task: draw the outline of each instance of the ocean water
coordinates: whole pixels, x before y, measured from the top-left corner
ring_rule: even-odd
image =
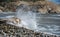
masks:
[[[38,29],[37,27],[38,31],[45,32],[49,34],[53,34],[60,35],[60,14],[38,14],[36,15],[37,19],[36,17],[37,25]]]
[[[43,32],[49,34],[53,34],[60,35],[60,14],[43,14],[35,13],[30,11],[26,12],[22,11],[24,12],[20,12],[23,10],[20,11],[20,10],[16,13],[3,13],[5,14],[1,13],[0,14],[0,18],[6,18],[17,17],[21,19],[22,20],[21,24],[15,25],[19,27],[24,27],[28,29],[33,30],[37,32]]]
[[[21,23],[17,25],[14,25],[20,27],[24,27],[28,29],[33,30],[37,32],[41,32],[45,33],[50,34],[60,35],[60,14],[42,14],[35,12],[31,11],[27,11],[29,8],[30,7],[26,6],[17,7],[20,8],[16,10],[18,11],[14,12],[1,12],[0,14],[0,18],[5,18],[3,19],[8,18],[16,17],[20,19],[21,19]],[[25,11],[23,11],[27,8],[25,7],[28,7],[27,10]]]
[[[22,21],[22,26],[28,29],[35,30],[33,31],[39,32],[43,32],[49,34],[51,34],[60,35],[60,14],[44,14],[36,13],[31,11],[25,12],[21,10],[20,9],[17,13],[17,17],[21,19]]]

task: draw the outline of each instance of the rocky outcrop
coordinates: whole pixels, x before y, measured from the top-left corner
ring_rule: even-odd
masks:
[[[40,1],[32,2],[20,1],[16,1],[14,2],[0,2],[3,4],[0,4],[1,5],[0,9],[1,13],[2,11],[7,12],[9,11],[16,12],[16,9],[19,7],[23,8],[23,11],[33,11],[38,12],[44,14],[49,13],[47,14],[51,14],[54,13],[52,14],[59,13],[60,13],[60,6],[51,2],[47,1]],[[2,7],[4,8],[1,8]]]
[[[16,8],[19,6],[24,5],[29,5],[29,6],[33,4],[33,2],[29,2],[23,1],[17,1],[15,2],[1,2],[0,4],[3,8],[5,10],[1,10],[4,12],[13,11],[11,12],[16,12]],[[0,7],[0,9],[1,9],[1,8]]]
[[[38,1],[33,4],[38,8],[38,12],[43,13],[41,14],[52,13],[60,13],[60,9],[59,11],[60,7],[60,6],[57,5],[51,2],[45,1]]]
[[[25,11],[23,10],[28,11],[33,11],[38,12],[44,14],[49,13],[47,14],[51,14],[60,13],[60,6],[51,2],[47,1],[39,1],[32,3],[34,2],[29,2],[19,1],[21,2],[17,2],[17,6],[23,6],[22,5],[26,7],[22,10]],[[23,8],[24,7],[22,7],[22,8]]]

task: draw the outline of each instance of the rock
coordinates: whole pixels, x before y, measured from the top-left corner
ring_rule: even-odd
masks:
[[[46,4],[48,12],[50,9],[51,12],[49,13],[58,13],[59,10],[56,9],[58,9],[58,5],[51,2],[48,2],[46,3],[47,5]]]
[[[9,18],[3,19],[0,20],[3,21],[5,21],[5,24],[6,23],[9,24],[11,23],[17,25],[15,24],[20,24],[21,22],[21,20],[15,17],[10,18],[8,19]],[[4,22],[0,22],[3,24]]]
[[[60,9],[59,11],[60,7],[59,6],[51,2],[45,1],[38,1],[33,4],[38,8],[38,12],[39,12],[43,14],[50,13],[60,13]]]
[[[2,2],[0,3],[3,8],[2,10],[5,12],[11,11],[14,12],[16,11],[16,7],[14,3],[15,2]]]
[[[23,5],[21,4],[28,6],[34,5],[33,4],[33,2],[29,2],[23,1],[16,1],[14,2],[2,2],[0,3],[3,8],[4,6],[3,11],[6,12],[11,11],[12,12],[16,12],[17,7]]]
[[[24,11],[24,12],[31,11],[32,10],[33,2],[30,2],[20,1],[19,6],[18,4],[17,9],[20,9]]]
[[[3,12],[1,9],[0,12]]]
[[[43,14],[46,14],[47,12],[46,4],[45,3],[47,2],[43,1],[38,1],[33,4],[37,7],[37,11]]]
[[[60,13],[60,6],[57,6],[56,11],[58,13]]]
[[[47,6],[48,12],[50,10],[51,12],[49,13],[60,13],[60,9],[59,11],[60,7],[60,6],[59,6],[56,4],[49,2],[47,2]],[[49,9],[49,8],[50,8],[51,9]]]
[[[47,14],[48,12],[46,8],[41,8],[43,9],[38,9],[38,11],[42,14]]]
[[[0,6],[0,12],[3,12],[4,11],[4,7]]]
[[[36,32],[33,30],[27,29],[23,27],[19,27],[9,24],[5,23],[7,24],[2,23],[1,25],[0,23],[0,32],[1,36],[12,37],[14,36],[15,37],[58,37],[57,35],[53,35],[51,34],[52,35],[45,33],[45,34],[40,32]],[[0,21],[1,21],[1,20],[0,19]],[[8,36],[6,36],[6,35],[7,35]]]
[[[6,23],[6,20],[4,20],[0,19],[0,24],[5,23]]]
[[[49,13],[50,14],[54,13],[52,14],[56,13],[60,13],[60,6],[48,1],[39,1],[33,2],[29,1],[31,2],[27,1],[29,2],[25,1],[17,1],[13,0],[16,2],[2,2],[0,3],[1,7],[0,8],[0,12],[4,12],[2,11],[6,12],[11,11],[12,12],[16,12],[17,7],[19,7],[23,6],[22,9],[24,11],[29,11],[38,12],[44,14]],[[20,7],[20,9],[21,9],[21,8]]]
[[[23,4],[24,5],[29,5],[29,6],[33,5],[33,2],[29,2],[23,1],[19,1],[15,3],[15,5],[19,6]]]
[[[13,2],[9,2],[9,3],[5,5],[5,10],[8,11],[8,10],[14,12],[16,11],[16,7],[14,3],[15,2],[11,3]]]

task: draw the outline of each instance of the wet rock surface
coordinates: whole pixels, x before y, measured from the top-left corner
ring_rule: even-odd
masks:
[[[36,32],[32,30],[27,29],[23,27],[19,27],[12,25],[6,23],[6,21],[4,22],[5,21],[0,21],[0,37],[60,37],[60,36],[53,35],[45,34],[47,33]]]

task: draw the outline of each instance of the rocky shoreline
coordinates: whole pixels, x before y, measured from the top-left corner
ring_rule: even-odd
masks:
[[[36,32],[32,30],[27,29],[23,27],[19,27],[12,25],[6,23],[6,21],[2,20],[4,21],[0,21],[0,37],[60,37],[60,36],[47,34],[45,33],[40,32]]]
[[[29,11],[35,12],[43,14],[59,14],[60,12],[60,6],[51,2],[45,1],[40,1],[32,2],[20,1],[17,1],[13,2],[0,2],[0,12],[16,12],[16,11],[18,8],[23,10],[24,11],[28,12]],[[47,34],[48,33],[36,32],[34,30],[30,30],[23,27],[19,27],[9,24],[5,23],[8,21],[0,19],[0,37],[60,37],[60,36]],[[17,22],[17,21],[13,19],[12,22],[13,20]]]

